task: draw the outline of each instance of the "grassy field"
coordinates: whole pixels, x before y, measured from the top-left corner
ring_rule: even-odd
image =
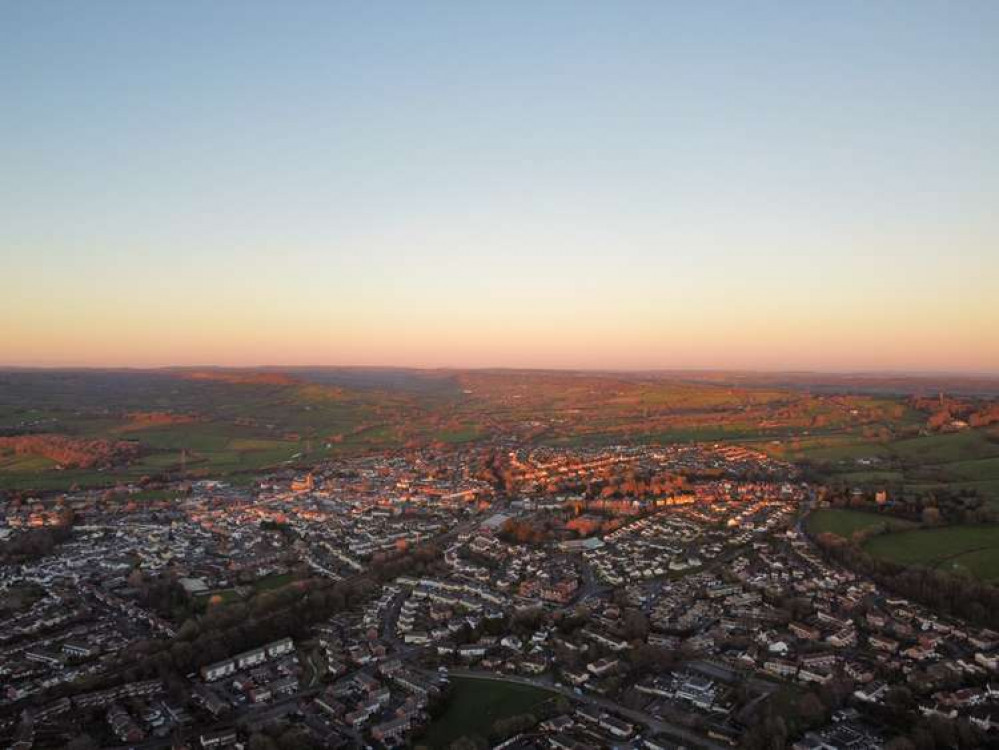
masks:
[[[31,473],[45,471],[54,467],[56,463],[50,459],[43,456],[29,455],[7,455],[5,456],[0,456],[0,472],[7,473]]]
[[[954,433],[935,434],[901,439],[877,439],[849,434],[797,437],[787,440],[758,443],[753,445],[776,457],[791,461],[810,461],[826,481],[839,481],[854,486],[903,488],[907,491],[918,492],[974,490],[999,507],[999,440],[994,432],[987,429],[975,429]]]
[[[879,471],[873,470],[871,471],[845,472],[837,475],[837,477],[851,484],[873,484],[882,485],[899,484],[904,483],[905,477],[903,473],[898,471]]]
[[[870,439],[854,434],[839,434],[835,435],[809,436],[774,442],[762,443],[754,446],[778,458],[791,461],[810,460],[808,461],[835,463],[845,462],[855,469],[858,465],[857,460],[870,459],[886,460],[890,455],[890,451],[885,442]]]
[[[290,573],[272,574],[259,579],[253,583],[253,587],[257,592],[261,591],[272,590],[284,587],[296,579],[294,574]]]
[[[446,750],[452,742],[463,736],[486,736],[491,726],[496,720],[530,712],[552,697],[552,693],[532,686],[512,684],[493,680],[455,677],[452,681],[452,696],[444,713],[429,726],[427,734],[417,740],[417,744],[426,745],[437,750]]]
[[[966,462],[973,459],[991,458],[999,456],[999,443],[989,439],[989,434],[984,430],[968,430],[957,433],[930,435],[911,439],[898,441],[891,444],[891,452],[901,458],[925,464],[941,464],[953,462]]]
[[[307,441],[258,437],[251,429],[230,423],[212,422],[199,422],[130,430],[123,438],[140,442],[143,454],[127,465],[105,470],[96,468],[55,470],[56,463],[48,458],[34,455],[0,456],[0,488],[28,488],[40,490],[68,489],[74,486],[106,486],[122,481],[134,481],[146,475],[153,476],[164,473],[180,473],[182,466],[189,477],[224,476],[237,472],[260,470],[287,462],[297,455],[306,453]],[[324,452],[322,443],[316,441],[309,457],[317,457]]]
[[[265,576],[244,587],[235,587],[214,590],[208,595],[209,599],[217,597],[224,603],[229,603],[241,600],[240,591],[248,598],[252,593],[258,593],[282,588],[296,580],[294,573],[276,573]]]
[[[999,526],[954,526],[929,529],[917,529],[873,537],[865,543],[865,550],[873,555],[905,565],[918,565],[935,568],[948,572],[965,572],[986,581],[999,581]]]
[[[823,533],[833,533],[845,538],[850,538],[854,532],[887,525],[901,528],[914,526],[913,522],[892,518],[888,516],[874,513],[845,509],[822,509],[812,513],[809,517],[807,523],[809,531],[816,534]]]

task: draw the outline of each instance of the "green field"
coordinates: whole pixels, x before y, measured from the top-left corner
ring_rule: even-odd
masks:
[[[297,580],[292,572],[271,574],[258,579],[248,586],[233,587],[211,591],[207,598],[219,597],[223,603],[235,602],[248,597],[253,593],[259,593],[282,588]]]
[[[904,482],[905,478],[903,473],[896,471],[875,471],[868,471],[846,472],[837,475],[838,478],[851,484],[872,484],[883,485],[900,484]]]
[[[43,456],[29,455],[4,455],[0,457],[0,473],[32,473],[45,471],[56,467],[56,462]]]
[[[452,696],[443,714],[430,725],[426,734],[417,740],[416,744],[428,746],[437,750],[446,750],[452,742],[463,736],[487,736],[492,725],[496,720],[531,712],[553,696],[550,692],[530,686],[485,679],[454,677],[452,681]]]
[[[833,533],[845,538],[850,538],[854,532],[871,528],[889,526],[901,528],[915,526],[912,522],[907,521],[880,514],[846,509],[822,509],[812,513],[809,517],[807,523],[809,531],[816,534],[825,533]]]
[[[167,473],[179,473],[182,466],[189,477],[222,476],[238,472],[261,470],[287,462],[297,455],[307,453],[305,441],[257,437],[251,429],[229,423],[211,422],[199,422],[142,429],[132,429],[120,435],[121,439],[138,441],[142,446],[144,453],[126,466],[117,466],[110,470],[73,468],[55,471],[56,462],[42,456],[30,455],[0,455],[0,488],[29,488],[39,490],[67,489],[75,486],[101,486]],[[324,451],[321,443],[315,444],[309,458],[322,458]]]
[[[992,457],[969,461],[959,461],[946,465],[947,471],[964,479],[974,481],[999,479],[999,457]]]
[[[917,529],[873,537],[864,544],[865,550],[875,556],[905,565],[918,565],[935,568],[947,572],[966,572],[982,580],[993,581],[999,580],[999,526],[953,526],[928,529]]]
[[[968,430],[957,433],[932,435],[894,442],[890,446],[892,452],[902,459],[925,464],[943,464],[953,462],[964,462],[974,459],[990,458],[999,456],[999,442],[990,439],[988,433],[983,430]]]
[[[253,583],[253,587],[257,592],[281,588],[291,583],[295,578],[294,573],[288,573],[272,574],[259,579]]]
[[[855,435],[812,436],[779,442],[758,443],[754,446],[784,460],[811,462],[826,481],[871,488],[892,488],[915,492],[972,490],[999,507],[999,442],[994,431],[983,429],[974,429],[955,433],[946,433],[894,440],[872,440]]]
[[[887,443],[869,440],[857,435],[829,435],[798,438],[775,444],[760,444],[760,448],[780,458],[793,461],[809,460],[815,462],[826,462],[833,463],[848,462],[851,467],[859,467],[857,460],[874,458],[880,461],[887,459],[891,454]]]

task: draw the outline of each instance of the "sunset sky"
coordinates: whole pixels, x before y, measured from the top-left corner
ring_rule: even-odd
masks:
[[[367,365],[968,371],[999,373],[999,2],[415,2],[20,2],[0,5],[0,365],[345,364]]]

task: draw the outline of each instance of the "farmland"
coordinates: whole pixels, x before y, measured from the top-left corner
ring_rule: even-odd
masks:
[[[846,483],[852,486],[889,488],[895,491],[931,492],[944,489],[952,491],[974,490],[999,506],[999,437],[995,429],[979,428],[950,433],[929,434],[912,437],[876,439],[860,435],[841,435],[804,438],[766,444],[756,444],[759,448],[778,457],[810,464],[825,481]]]
[[[999,526],[953,526],[949,527],[916,529],[873,537],[865,543],[864,549],[872,555],[901,564],[925,566],[953,573],[965,573],[989,582],[999,581]]]
[[[857,531],[862,531],[877,528],[904,528],[914,526],[912,522],[905,521],[880,514],[861,511],[842,509],[824,509],[816,511],[809,516],[808,523],[809,531],[816,534],[825,533],[832,533],[845,538],[849,538]]]
[[[497,437],[561,447],[723,441],[743,444],[810,467],[821,480],[920,492],[942,487],[973,490],[999,500],[999,437],[987,427],[949,434],[923,434],[927,416],[903,396],[879,392],[810,392],[800,387],[736,376],[528,371],[421,371],[353,368],[293,369],[286,370],[18,371],[0,372],[0,437],[19,444],[32,440],[61,446],[62,452],[0,447],[0,490],[47,491],[179,478],[227,478],[235,482],[260,470],[312,465],[319,461],[421,445],[451,446],[488,443]],[[61,456],[74,455],[76,463],[66,464]],[[103,454],[87,455],[99,445]]]

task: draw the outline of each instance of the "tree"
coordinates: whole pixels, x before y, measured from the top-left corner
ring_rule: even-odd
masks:
[[[277,747],[281,750],[311,750],[316,748],[316,744],[310,732],[303,727],[299,726],[295,726],[282,733],[277,740]]]
[[[825,717],[825,708],[822,702],[815,693],[809,692],[800,699],[797,704],[798,713],[801,719],[810,727],[822,722]]]
[[[65,750],[98,750],[99,746],[97,742],[88,734],[82,734],[69,741],[65,746]]]
[[[628,640],[644,640],[648,633],[649,629],[648,619],[640,610],[633,608],[629,608],[624,611],[622,619],[623,635]]]
[[[250,737],[248,745],[249,750],[278,750],[278,747],[274,740],[267,736],[259,733],[255,733]]]

